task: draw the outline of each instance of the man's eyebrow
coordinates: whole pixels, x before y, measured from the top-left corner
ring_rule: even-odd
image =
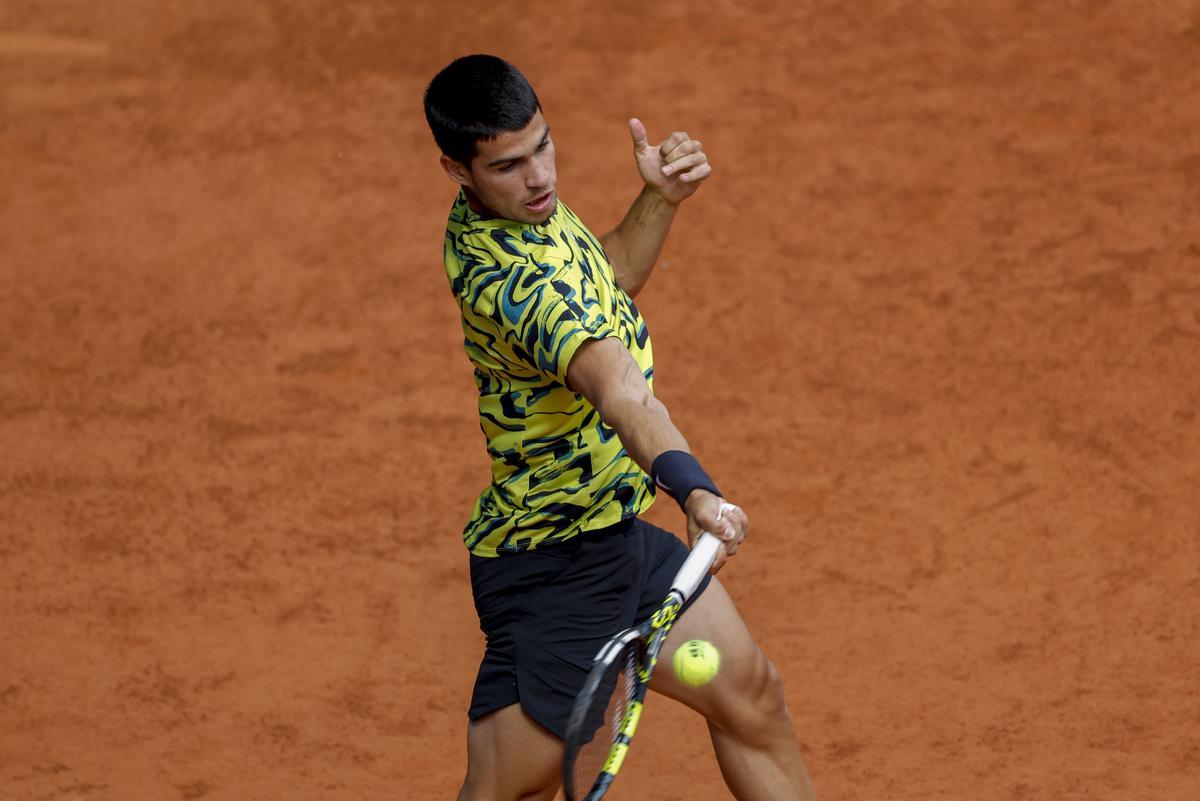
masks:
[[[488,162],[487,166],[492,167],[510,163],[516,163],[527,157],[524,155],[517,155],[515,156],[506,156]],[[550,126],[547,124],[538,145],[539,149],[548,142],[550,133]]]

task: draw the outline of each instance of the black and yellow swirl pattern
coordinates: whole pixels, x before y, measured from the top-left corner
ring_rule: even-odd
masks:
[[[471,210],[461,191],[448,218],[444,253],[447,276],[461,309],[466,353],[475,367],[480,422],[492,461],[492,484],[479,496],[463,537],[471,553],[484,557],[518,552],[613,524],[644,511],[654,501],[651,483],[587,400],[566,386],[566,372],[571,358],[581,344],[591,338],[615,337],[623,341],[652,384],[653,360],[649,334],[633,301],[617,286],[612,268],[598,240],[562,202],[546,223],[528,224],[500,219],[484,219]]]

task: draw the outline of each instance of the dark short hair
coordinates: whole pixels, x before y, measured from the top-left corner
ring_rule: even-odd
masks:
[[[541,106],[531,85],[516,67],[495,56],[476,54],[458,58],[438,73],[429,84],[424,95],[425,115],[436,142],[445,155],[468,166],[476,154],[478,141],[493,139],[501,133],[521,130],[527,125]]]

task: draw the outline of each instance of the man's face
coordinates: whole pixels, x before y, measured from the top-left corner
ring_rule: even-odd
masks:
[[[557,202],[555,152],[549,129],[539,108],[528,124],[519,131],[501,133],[494,140],[477,142],[477,154],[467,166],[443,156],[442,165],[451,179],[465,187],[488,212],[497,217],[527,223],[544,223],[555,211]]]

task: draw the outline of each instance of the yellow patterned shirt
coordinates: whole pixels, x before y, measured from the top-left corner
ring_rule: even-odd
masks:
[[[586,340],[615,337],[624,343],[650,382],[654,365],[648,332],[635,304],[617,284],[611,265],[597,239],[561,201],[552,217],[541,225],[479,217],[461,191],[450,212],[445,239],[445,270],[461,310],[466,352],[474,367],[480,422],[492,461],[492,483],[478,498],[463,537],[471,553],[486,557],[518,552],[613,524],[647,510],[654,498],[651,483],[586,398],[567,387],[566,372],[573,354]]]

